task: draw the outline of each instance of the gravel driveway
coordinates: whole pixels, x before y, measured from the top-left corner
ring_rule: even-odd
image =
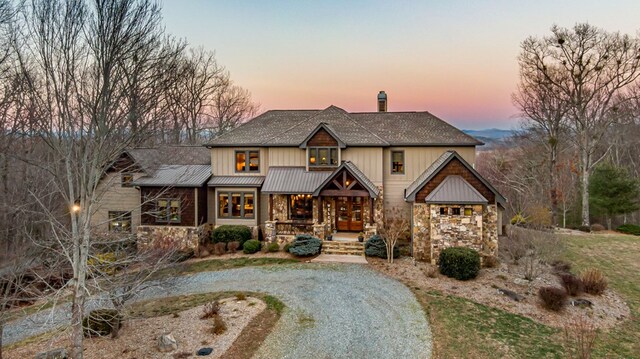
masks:
[[[431,354],[431,333],[423,311],[411,291],[399,282],[384,276],[364,266],[339,264],[296,264],[264,267],[250,267],[214,272],[207,272],[176,278],[165,288],[151,288],[141,293],[138,299],[146,299],[185,294],[221,291],[253,291],[271,294],[283,301],[287,307],[276,327],[256,354],[255,358],[429,358]],[[28,336],[49,330],[68,318],[67,312],[59,308],[51,313],[41,313],[8,325],[5,329],[5,344],[11,343]],[[89,303],[93,308],[97,303]]]

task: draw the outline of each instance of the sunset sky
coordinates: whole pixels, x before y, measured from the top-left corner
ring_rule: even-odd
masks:
[[[478,129],[494,127],[508,129],[517,127],[517,110],[512,106],[511,97],[518,80],[517,58],[520,42],[530,35],[540,36],[547,35],[552,24],[569,27],[578,22],[587,22],[607,30],[635,34],[640,28],[640,0],[618,1],[513,1],[345,1],[247,1],[163,0],[163,14],[167,31],[188,41],[190,45],[215,50],[218,61],[229,70],[234,81],[250,91],[262,112],[271,109],[322,109],[332,104],[350,111],[375,111],[377,91],[385,90],[389,97],[389,111],[428,111],[461,128]]]

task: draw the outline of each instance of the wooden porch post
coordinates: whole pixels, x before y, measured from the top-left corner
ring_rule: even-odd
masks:
[[[269,220],[272,221],[273,221],[273,194],[269,194]]]
[[[322,196],[318,196],[318,219],[319,223],[323,223],[324,222],[323,213],[323,200]]]
[[[373,204],[374,198],[370,196],[369,199],[369,203],[370,209],[369,214],[370,212],[369,224],[372,225],[373,225],[374,221],[374,206]]]

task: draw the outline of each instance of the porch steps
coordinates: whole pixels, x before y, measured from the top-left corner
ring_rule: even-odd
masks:
[[[364,256],[364,243],[359,242],[347,241],[323,241],[322,246],[322,254],[332,254],[351,255],[355,255]]]

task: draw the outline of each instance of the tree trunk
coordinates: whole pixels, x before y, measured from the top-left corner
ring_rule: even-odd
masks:
[[[3,352],[2,348],[3,342],[3,333],[4,325],[3,320],[0,320],[0,359],[4,358],[3,357]]]
[[[77,282],[74,289],[75,293],[72,303],[72,314],[71,318],[72,336],[72,348],[70,354],[71,358],[76,359],[83,359],[83,342],[84,336],[82,324],[84,295],[82,290],[77,288]]]
[[[612,217],[611,215],[607,215],[607,229],[610,230],[612,229]]]
[[[551,226],[557,226],[558,222],[558,207],[557,184],[557,178],[556,174],[557,170],[557,146],[553,145],[552,144],[550,154],[549,182],[549,191],[551,206]]]
[[[589,214],[590,216],[589,207],[589,195],[590,165],[589,154],[583,154],[582,157],[582,208],[581,214],[582,216],[582,226],[590,226],[590,221]]]

